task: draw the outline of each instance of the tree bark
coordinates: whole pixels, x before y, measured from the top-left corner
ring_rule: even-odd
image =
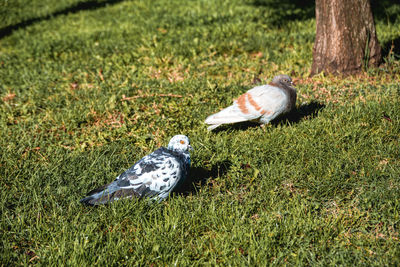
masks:
[[[373,17],[369,0],[316,0],[316,37],[313,50],[313,59],[311,75],[314,75],[323,71],[327,73],[338,74],[351,74],[356,73],[367,67],[377,66],[381,61],[381,48],[377,39]]]

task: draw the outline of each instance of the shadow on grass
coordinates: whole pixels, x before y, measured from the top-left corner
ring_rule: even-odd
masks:
[[[293,110],[289,113],[280,117],[279,117],[271,122],[271,125],[276,126],[280,124],[284,124],[287,125],[296,123],[300,122],[303,118],[310,117],[312,118],[318,115],[319,111],[323,109],[326,106],[318,102],[315,101],[301,106]],[[215,133],[229,129],[238,130],[246,130],[249,128],[255,128],[260,127],[259,123],[248,121],[249,122],[244,122],[233,124],[228,124],[221,126],[214,130]]]
[[[272,17],[269,18],[273,24],[284,24],[289,21],[310,19],[315,17],[315,0],[252,0],[251,5],[262,8],[267,8],[273,10]],[[386,22],[395,23],[398,17],[398,11],[399,0],[371,0],[371,8],[375,18],[378,20],[383,20]]]
[[[371,0],[371,7],[374,17],[376,21],[380,21],[386,24],[394,24],[400,20],[400,16],[398,10],[400,6],[400,2],[397,0]],[[382,49],[382,54],[383,58],[388,57],[390,52],[400,56],[400,34],[391,39],[385,42],[386,43],[381,43]]]
[[[300,122],[302,119],[308,117],[313,118],[318,115],[319,111],[321,111],[324,107],[325,109],[325,105],[315,101],[305,104],[293,110],[289,113],[271,122],[271,124],[275,126],[282,123],[286,124],[290,123],[291,124]]]
[[[397,10],[398,10],[396,6],[399,6],[399,1],[397,0],[371,0],[371,8],[375,19],[379,20],[383,20],[384,22],[395,23],[399,15]]]
[[[195,194],[197,190],[206,184],[208,180],[221,176],[227,173],[230,168],[232,164],[229,160],[225,160],[225,161],[214,164],[210,170],[200,167],[195,167],[190,169],[189,178],[185,180],[185,181],[178,189],[174,190],[175,193],[184,195],[188,195],[192,193]]]
[[[395,39],[382,43],[382,54],[383,58],[386,58],[391,55],[389,54],[391,53],[396,54],[394,55],[400,56],[400,34],[399,37]]]
[[[260,7],[264,7],[273,10],[273,12],[268,18],[269,22],[275,25],[283,25],[289,21],[302,20],[306,20],[315,17],[315,0],[254,0],[252,3],[253,6]]]
[[[106,0],[102,1],[96,0],[92,0],[84,2],[78,3],[72,6],[45,16],[42,16],[26,20],[16,24],[5,27],[0,29],[0,39],[10,35],[13,31],[25,28],[35,23],[51,19],[60,15],[65,15],[71,13],[76,13],[80,11],[89,10],[93,10],[104,7],[111,4],[115,4],[124,1],[122,0]]]

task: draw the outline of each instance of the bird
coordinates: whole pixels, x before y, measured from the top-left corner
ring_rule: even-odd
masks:
[[[184,135],[175,135],[170,140],[167,148],[161,147],[150,154],[146,155],[131,167],[121,174],[112,182],[89,192],[87,197],[80,200],[81,203],[91,206],[109,203],[124,198],[131,198],[136,197],[140,199],[146,197],[160,202],[168,197],[169,193],[175,188],[182,183],[187,176],[190,168],[191,161],[189,151],[193,150],[188,137]]]
[[[272,81],[268,84],[254,87],[234,100],[232,105],[206,118],[205,123],[209,125],[208,130],[210,131],[224,124],[237,123],[247,121],[255,121],[261,124],[262,127],[277,117],[292,110],[295,106],[297,94],[296,90],[293,86],[292,79],[287,75],[282,74],[274,77]]]

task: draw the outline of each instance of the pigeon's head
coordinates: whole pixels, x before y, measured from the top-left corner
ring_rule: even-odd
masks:
[[[287,75],[281,74],[282,75],[278,75],[273,78],[272,83],[276,84],[280,85],[278,84],[289,86],[293,86],[293,83],[291,77]]]
[[[190,142],[188,137],[184,135],[174,135],[176,136],[172,137],[168,145],[168,149],[179,152],[188,152],[189,150],[193,150],[191,146],[190,147]]]

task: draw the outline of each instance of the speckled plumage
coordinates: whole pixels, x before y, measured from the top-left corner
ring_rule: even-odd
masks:
[[[288,112],[295,107],[296,99],[297,95],[296,90],[292,85],[292,79],[287,75],[279,75],[274,77],[270,84],[255,87],[238,97],[232,105],[206,118],[205,123],[210,125],[207,130],[212,130],[223,124],[236,123],[246,121],[255,121],[263,125],[268,123],[280,115]]]
[[[82,203],[90,205],[96,205],[108,203],[123,198],[129,198],[136,197],[140,198],[147,197],[155,199],[160,201],[168,197],[169,193],[186,178],[190,167],[190,156],[189,151],[191,148],[188,137],[181,135],[176,135],[169,142],[168,148],[162,147],[150,154],[144,157],[136,163],[130,168],[120,175],[111,183],[89,192],[87,197],[79,201]]]

